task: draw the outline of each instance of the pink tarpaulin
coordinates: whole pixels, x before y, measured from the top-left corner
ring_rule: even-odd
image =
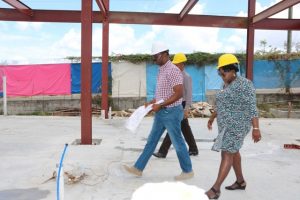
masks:
[[[71,79],[70,64],[41,64],[39,65],[30,65],[4,66],[0,66],[4,73],[7,78],[7,96],[23,96],[46,95],[62,95],[71,94]]]

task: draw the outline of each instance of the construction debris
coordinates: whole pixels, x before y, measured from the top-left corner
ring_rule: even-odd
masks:
[[[190,110],[189,115],[189,117],[193,118],[200,117],[207,117],[211,116],[211,115],[214,111],[213,106],[209,104],[206,102],[196,102],[198,103],[193,103]]]
[[[209,117],[214,110],[213,111],[213,106],[205,102],[198,102],[192,104],[190,109],[189,110],[189,118],[205,117]],[[59,116],[79,116],[81,112],[81,110],[77,108],[63,108],[53,112],[52,115]],[[131,109],[129,109],[118,111],[112,111],[111,114],[112,117],[130,117],[131,115],[136,109],[129,108]],[[100,116],[101,112],[101,108],[94,108],[93,106],[92,110],[92,114],[98,116]],[[148,116],[153,116],[154,114],[155,113],[151,112],[146,115]]]
[[[213,106],[205,102],[198,102],[192,104],[190,109],[189,112],[189,117],[193,118],[202,117],[209,117],[214,111]],[[112,117],[130,117],[131,115],[135,110],[136,109],[126,109],[128,110],[117,111],[113,111],[112,113]],[[151,112],[147,114],[147,116],[151,116],[155,113]]]
[[[300,151],[300,145],[294,144],[284,144],[284,149],[299,149]]]
[[[64,176],[66,181],[66,184],[75,184],[81,181],[86,177],[87,177],[87,174],[83,173],[79,175],[76,176],[72,174],[69,172],[64,172]],[[52,177],[51,177],[42,183],[43,184],[51,180],[55,180],[57,176],[57,172],[55,170],[52,174]]]

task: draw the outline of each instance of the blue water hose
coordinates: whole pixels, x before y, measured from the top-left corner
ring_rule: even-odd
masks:
[[[57,200],[61,199],[60,198],[59,190],[60,186],[59,182],[61,181],[59,181],[60,177],[61,169],[65,153],[68,146],[68,144],[65,144],[64,150],[61,157],[60,161],[59,168],[57,176]]]

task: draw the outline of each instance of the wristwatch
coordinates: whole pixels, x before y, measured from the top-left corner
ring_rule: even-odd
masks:
[[[160,105],[161,109],[165,108],[164,103],[163,103],[158,104]]]

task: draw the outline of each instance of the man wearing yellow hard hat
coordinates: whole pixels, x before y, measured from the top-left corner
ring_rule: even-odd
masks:
[[[221,89],[216,94],[216,111],[211,116],[207,124],[208,129],[211,130],[215,118],[217,118],[218,130],[218,135],[212,148],[215,151],[221,151],[221,162],[217,179],[211,188],[206,193],[209,199],[218,199],[221,193],[221,186],[228,174],[231,168],[233,168],[235,173],[236,181],[231,185],[224,188],[228,190],[246,190],[246,182],[242,172],[241,163],[241,157],[240,150],[246,135],[250,132],[252,126],[252,138],[255,143],[261,141],[261,135],[259,127],[258,112],[256,106],[256,96],[254,87],[251,81],[237,74],[239,70],[239,62],[235,55],[231,54],[224,54],[219,57],[217,69],[219,75],[224,82]]]
[[[187,143],[189,147],[189,155],[193,155],[194,156],[198,155],[198,150],[192,131],[188,121],[188,112],[192,102],[192,80],[190,76],[184,70],[185,63],[187,60],[185,54],[181,53],[176,53],[174,57],[172,63],[176,65],[181,71],[183,76],[183,99],[182,103],[184,110],[184,118],[181,122],[181,130]],[[169,136],[168,133],[167,133],[160,148],[158,152],[153,154],[156,157],[161,158],[165,158],[171,145],[171,141]]]

